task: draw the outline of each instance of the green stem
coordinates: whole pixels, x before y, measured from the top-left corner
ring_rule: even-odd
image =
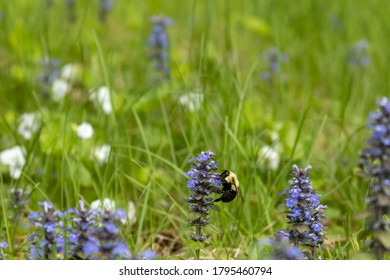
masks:
[[[201,236],[201,226],[196,226],[196,236],[199,237]],[[200,249],[196,249],[198,250],[195,250],[195,256],[196,260],[199,260],[200,258]]]

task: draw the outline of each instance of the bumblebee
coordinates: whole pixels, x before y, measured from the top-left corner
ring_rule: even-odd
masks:
[[[223,202],[229,202],[233,200],[237,195],[241,201],[243,201],[243,197],[239,186],[239,182],[236,175],[232,172],[227,170],[224,170],[220,175],[220,180],[221,178],[223,188],[222,189],[222,196],[214,200],[214,202],[222,201]]]

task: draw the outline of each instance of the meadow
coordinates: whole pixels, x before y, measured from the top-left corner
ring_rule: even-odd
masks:
[[[86,214],[79,201],[83,201],[86,208],[101,209],[99,219],[113,219],[101,234],[112,235],[137,258],[178,259],[272,259],[272,248],[264,247],[264,241],[287,227],[285,197],[278,195],[288,188],[294,164],[303,169],[310,165],[309,178],[325,209],[323,244],[317,248],[315,259],[339,260],[375,258],[369,245],[372,236],[367,229],[367,197],[371,180],[362,175],[360,154],[367,145],[371,132],[369,113],[378,111],[378,101],[387,96],[390,89],[390,21],[386,20],[390,3],[383,0],[285,1],[281,0],[207,1],[150,0],[112,1],[7,0],[0,2],[0,240],[0,259],[74,258],[54,249],[48,254],[31,253],[31,245],[50,238],[42,213],[54,224],[49,233],[67,235],[65,228],[76,221],[65,216]],[[244,200],[214,203],[220,210],[208,212],[209,223],[201,230],[211,236],[205,241],[196,242],[190,238],[192,231],[188,201],[191,191],[188,173],[201,151],[213,151],[219,172],[230,169],[237,175]],[[390,245],[387,229],[387,250]]]

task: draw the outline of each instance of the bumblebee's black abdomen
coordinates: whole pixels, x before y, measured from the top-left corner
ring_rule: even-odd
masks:
[[[229,202],[233,200],[237,195],[237,192],[233,190],[228,190],[230,191],[225,192],[221,197],[215,200],[215,202],[221,201],[224,202]]]

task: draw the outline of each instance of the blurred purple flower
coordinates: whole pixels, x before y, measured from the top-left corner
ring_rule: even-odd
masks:
[[[161,75],[161,79],[169,79],[170,73],[168,62],[169,57],[168,53],[169,43],[169,37],[166,31],[166,27],[172,24],[172,19],[167,17],[157,16],[152,16],[150,19],[153,24],[152,32],[148,38],[147,45],[150,50],[150,57],[154,62],[154,68],[157,73]]]
[[[371,129],[371,136],[368,138],[367,145],[361,153],[360,167],[366,175],[371,180],[369,186],[370,190],[366,199],[368,207],[368,211],[372,216],[368,226],[369,230],[373,233],[374,239],[371,243],[371,246],[377,255],[378,258],[383,259],[384,254],[390,251],[383,238],[383,234],[389,234],[390,230],[390,221],[388,217],[390,214],[390,128],[390,101],[386,96],[378,101],[378,111],[369,114],[369,121],[366,128]]]

